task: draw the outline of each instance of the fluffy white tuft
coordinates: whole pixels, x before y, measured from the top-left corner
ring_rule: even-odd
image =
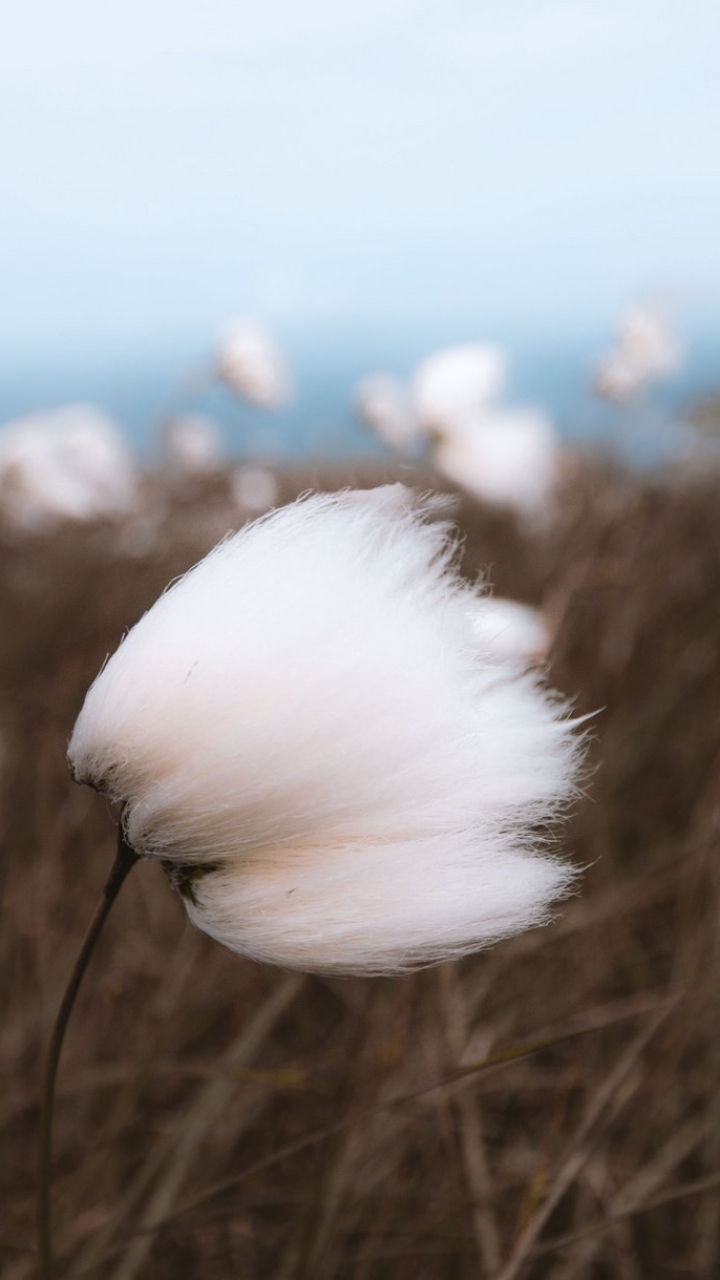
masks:
[[[388,447],[403,450],[415,444],[420,435],[420,425],[415,415],[409,391],[401,380],[389,375],[378,374],[366,377],[357,384],[354,395],[356,411],[360,418]]]
[[[548,504],[558,478],[561,454],[553,425],[544,413],[530,409],[506,411],[497,410],[464,421],[436,438],[432,454],[433,464],[446,478],[481,500],[525,514],[539,512]]]
[[[118,429],[101,411],[89,405],[72,405],[66,407],[21,418],[7,424],[0,432],[0,508],[10,522],[23,529],[43,530],[66,521],[82,522],[104,517],[118,517],[132,509],[137,497],[137,477],[129,452]]]
[[[597,394],[618,403],[631,401],[648,386],[671,378],[681,370],[683,362],[682,350],[668,316],[655,305],[633,307],[621,317],[615,345],[600,362],[594,374],[593,387]]]
[[[264,409],[274,409],[284,404],[290,398],[290,380],[281,353],[271,337],[260,325],[250,320],[238,320],[231,325],[220,345],[216,360],[216,371],[221,380],[236,394],[250,403]]]
[[[254,515],[268,511],[277,504],[279,491],[278,482],[273,472],[267,468],[257,466],[243,465],[235,469],[231,476],[231,491],[233,499],[241,509]]]
[[[546,919],[550,903],[571,886],[573,870],[547,853],[548,828],[573,794],[579,754],[577,735],[562,706],[531,676],[487,658],[474,633],[472,619],[483,607],[483,595],[457,578],[449,529],[396,501],[363,500],[354,494],[311,497],[265,517],[224,542],[165,594],[130,632],[94,683],[77,720],[68,752],[74,775],[124,802],[127,837],[138,853],[164,860],[195,924],[222,943],[259,960],[303,970],[342,973],[398,972],[469,952]]]
[[[413,377],[413,398],[416,414],[423,432],[451,430],[471,416],[483,411],[496,401],[504,386],[506,375],[506,359],[500,348],[484,343],[468,343],[438,351],[423,361],[417,368]]]
[[[214,419],[204,414],[184,414],[173,418],[165,424],[162,439],[164,461],[173,475],[190,477],[206,475],[218,469],[221,455],[221,439],[219,429]]]

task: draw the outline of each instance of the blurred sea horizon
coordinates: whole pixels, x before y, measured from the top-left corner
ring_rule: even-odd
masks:
[[[531,406],[550,415],[562,440],[617,451],[629,461],[648,462],[675,453],[681,443],[683,418],[697,398],[720,391],[720,330],[710,326],[682,335],[685,360],[678,375],[632,406],[610,406],[591,394],[591,372],[612,341],[612,329],[598,326],[558,334],[520,331],[465,322],[440,323],[417,321],[413,324],[275,325],[272,330],[287,361],[293,384],[293,397],[283,409],[267,412],[241,402],[212,377],[213,343],[184,338],[92,351],[18,358],[0,363],[0,424],[25,415],[77,403],[98,405],[117,422],[134,452],[150,461],[159,452],[162,423],[179,414],[206,414],[215,419],[221,431],[224,455],[279,461],[337,459],[384,454],[385,449],[353,413],[353,391],[360,378],[383,372],[408,379],[417,363],[434,350],[460,342],[485,341],[502,346],[509,364],[503,407]]]

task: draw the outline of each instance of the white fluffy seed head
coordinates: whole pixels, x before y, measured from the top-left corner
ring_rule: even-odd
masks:
[[[506,374],[506,359],[500,348],[485,343],[468,343],[439,351],[423,361],[415,371],[412,386],[415,411],[422,430],[426,432],[452,430],[469,418],[487,409],[499,396],[504,386]]]
[[[170,419],[164,426],[162,438],[163,458],[170,472],[176,476],[189,477],[208,475],[219,468],[221,455],[221,439],[218,426],[214,419],[204,414],[183,414]]]
[[[597,395],[616,404],[625,404],[633,400],[641,388],[642,383],[638,379],[635,371],[622,354],[613,350],[604,357],[593,372],[591,384],[593,392]]]
[[[272,409],[281,407],[290,397],[290,379],[281,354],[273,339],[257,322],[250,320],[238,320],[229,327],[218,349],[216,360],[217,375],[236,394],[250,403],[264,409]]]
[[[645,388],[655,383],[671,378],[680,371],[683,361],[681,346],[667,314],[657,306],[647,305],[632,308],[621,317],[615,345],[598,364],[593,376],[593,388],[598,395],[619,403],[632,401]]]
[[[24,417],[7,424],[0,432],[0,509],[10,522],[23,529],[43,530],[66,521],[80,522],[123,515],[133,508],[137,495],[137,476],[129,451],[117,427],[102,411],[90,405],[78,404]]]
[[[544,413],[533,409],[497,410],[468,419],[454,429],[437,435],[433,443],[432,462],[440,473],[464,490],[483,501],[524,514],[539,512],[549,502],[558,478],[560,462],[560,451],[553,425]]]
[[[273,472],[267,468],[258,466],[244,465],[233,470],[231,477],[231,493],[234,501],[241,510],[254,516],[269,510],[277,504],[279,489],[277,480]]]
[[[409,391],[401,380],[390,375],[369,375],[361,380],[355,388],[354,397],[356,411],[360,419],[390,448],[402,450],[411,447],[420,437],[420,426],[413,409]]]
[[[668,316],[658,307],[646,305],[633,308],[622,317],[619,328],[618,345],[622,354],[639,379],[647,382],[669,378],[678,372],[682,365],[682,355],[679,343]]]
[[[90,689],[72,735],[68,756],[74,775],[122,801],[128,841],[141,854],[163,860],[197,926],[238,952],[285,967],[333,973],[391,973],[461,955],[546,919],[550,903],[571,886],[573,871],[548,852],[548,827],[573,795],[579,752],[576,733],[563,708],[533,677],[487,659],[473,632],[472,616],[483,607],[483,594],[458,579],[449,529],[405,505],[351,494],[310,497],[263,518],[226,541],[161,597],[125,639]]]

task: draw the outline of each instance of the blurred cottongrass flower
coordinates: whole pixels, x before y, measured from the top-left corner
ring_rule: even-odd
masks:
[[[672,378],[681,370],[683,362],[682,349],[667,314],[657,306],[648,305],[633,307],[621,317],[615,345],[598,364],[593,377],[593,388],[598,395],[621,404],[633,400],[644,390],[652,385]]]
[[[553,854],[549,829],[574,795],[581,750],[575,725],[561,702],[543,689],[537,678],[482,652],[476,622],[487,602],[481,591],[462,582],[454,567],[454,543],[447,526],[406,505],[350,493],[309,497],[257,521],[225,541],[159,599],[121,644],[91,687],[74,729],[67,755],[74,775],[122,803],[125,838],[135,853],[159,860],[180,892],[193,923],[235,951],[287,968],[341,974],[395,973],[467,953],[547,919],[550,904],[572,888],[574,871]]]
[[[221,456],[221,438],[218,426],[214,419],[205,414],[183,414],[172,418],[164,424],[162,434],[162,445],[163,459],[171,475],[188,478],[211,474],[219,468]]]
[[[277,505],[279,488],[275,474],[269,468],[251,465],[241,465],[232,471],[230,479],[231,494],[234,501],[241,510],[253,516],[266,512]]]
[[[43,531],[64,522],[83,522],[126,515],[137,501],[137,472],[129,451],[118,428],[103,412],[90,405],[78,404],[17,419],[0,429],[0,511],[9,523],[27,531]]]
[[[358,415],[387,446],[404,453],[422,440],[428,457],[437,472],[463,492],[484,503],[514,511],[522,517],[541,514],[548,508],[559,476],[562,456],[553,424],[545,413],[533,408],[506,409],[497,404],[505,383],[507,360],[501,348],[479,341],[439,350],[418,364],[408,386],[388,375],[374,375],[359,383],[354,396]]]
[[[354,397],[356,412],[363,423],[371,428],[383,443],[393,449],[404,451],[412,447],[420,437],[421,431],[408,388],[401,380],[391,375],[375,374],[362,379],[355,388]]]
[[[485,343],[468,343],[437,351],[419,364],[412,378],[412,395],[415,413],[423,433],[452,431],[495,403],[504,388],[506,376],[506,358],[501,348]]]
[[[495,506],[511,509],[524,516],[541,513],[549,504],[560,474],[561,453],[552,421],[541,411],[532,409],[503,410],[496,409],[456,424],[454,428],[438,430],[433,439],[431,461],[440,474],[474,497]]]
[[[215,365],[217,375],[236,395],[258,407],[266,409],[280,408],[291,396],[290,378],[280,351],[270,335],[256,321],[245,319],[236,321],[230,325],[217,351]]]

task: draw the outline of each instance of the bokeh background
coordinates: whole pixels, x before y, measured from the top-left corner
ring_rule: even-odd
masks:
[[[711,0],[605,0],[347,0],[266,0],[261,6],[240,0],[132,0],[100,8],[86,0],[32,0],[5,15],[0,50],[0,279],[0,419],[71,401],[98,401],[117,417],[139,449],[151,447],[153,421],[176,407],[210,407],[223,423],[227,447],[309,456],[377,449],[353,418],[350,395],[356,378],[379,367],[402,375],[437,346],[472,338],[502,343],[511,361],[510,397],[547,407],[565,435],[602,437],[607,417],[587,394],[588,370],[610,339],[621,309],[640,299],[661,302],[682,335],[686,360],[675,382],[659,392],[674,409],[714,384],[720,346],[720,176],[718,164],[720,10]],[[191,384],[231,318],[254,316],[274,334],[292,370],[297,395],[270,424],[220,394],[211,404]]]

